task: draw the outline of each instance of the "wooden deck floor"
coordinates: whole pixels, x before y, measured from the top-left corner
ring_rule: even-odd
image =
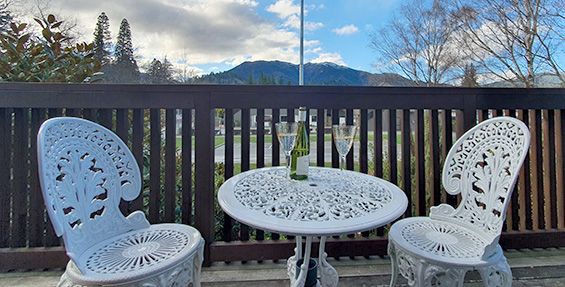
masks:
[[[550,286],[554,287],[565,286],[565,247],[556,249],[516,250],[505,252],[512,269],[514,278],[513,286]],[[288,286],[288,279],[286,275],[285,261],[274,262],[268,261],[263,263],[249,262],[244,264],[238,263],[225,264],[221,263],[205,268],[203,272],[203,287],[277,287]],[[388,258],[375,257],[365,258],[359,257],[354,259],[348,258],[332,259],[331,264],[335,266],[340,276],[340,286],[370,287],[381,286],[387,286],[390,279],[390,267]],[[53,270],[40,272],[16,272],[0,273],[0,286],[27,287],[40,287],[55,286],[63,270]],[[482,286],[477,272],[467,273],[465,286]],[[403,285],[407,282],[400,280]]]

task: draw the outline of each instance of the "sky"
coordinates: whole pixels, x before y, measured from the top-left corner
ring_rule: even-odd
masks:
[[[110,28],[114,43],[122,19],[126,18],[131,25],[134,48],[140,65],[155,58],[162,59],[166,56],[178,69],[188,68],[199,74],[228,70],[245,61],[266,60],[279,60],[297,64],[299,60],[299,48],[300,0],[49,0],[50,12],[66,19],[75,20],[84,40],[91,41],[97,17],[103,11],[110,18]],[[381,29],[392,16],[392,12],[401,4],[402,0],[305,0],[306,17],[305,48],[305,62],[330,62],[376,73],[377,55],[369,46],[370,34]]]

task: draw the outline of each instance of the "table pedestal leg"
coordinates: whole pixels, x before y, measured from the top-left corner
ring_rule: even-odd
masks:
[[[326,237],[322,236],[320,241],[319,252],[319,261],[318,263],[319,267],[320,280],[321,286],[326,287],[337,287],[339,278],[337,271],[327,261],[327,254],[325,251],[325,247]]]
[[[295,255],[289,258],[287,262],[287,271],[290,278],[290,287],[303,287],[305,283],[308,271],[308,265],[310,260],[311,254],[312,237],[306,237],[306,245],[304,255],[304,259],[302,264],[299,270],[298,276],[296,276],[296,262],[302,258],[302,239],[300,236],[296,236],[296,242]]]
[[[308,265],[311,255],[312,237],[306,237],[306,244],[303,263],[300,267],[298,276],[296,276],[296,262],[302,258],[302,237],[296,236],[296,242],[295,255],[290,257],[287,262],[287,272],[291,282],[290,287],[302,287],[304,286],[308,270]],[[337,287],[338,281],[339,279],[337,271],[327,262],[327,253],[325,253],[325,247],[326,237],[321,237],[319,251],[318,272],[320,276],[320,279],[317,285],[319,287]]]

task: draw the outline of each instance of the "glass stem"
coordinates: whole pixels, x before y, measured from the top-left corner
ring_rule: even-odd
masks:
[[[287,177],[291,178],[290,177],[290,164],[291,156],[288,154],[286,154],[286,163],[287,173]]]
[[[346,157],[344,156],[340,156],[340,170],[344,170],[345,168],[345,167],[346,161],[345,163]]]

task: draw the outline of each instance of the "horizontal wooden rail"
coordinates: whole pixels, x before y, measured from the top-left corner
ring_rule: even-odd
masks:
[[[264,241],[230,242],[215,242],[210,245],[210,261],[270,260],[285,259],[291,256],[295,245],[294,241],[288,241],[262,240]],[[11,270],[28,270],[54,268],[64,268],[69,260],[63,247],[37,247],[35,248],[0,248],[0,272]],[[504,250],[522,248],[527,244],[528,248],[548,248],[565,246],[565,230],[549,230],[548,231],[514,232],[504,233],[500,241]],[[365,239],[341,240],[329,239],[326,244],[326,251],[331,257],[356,256],[381,256],[387,254],[386,250],[388,241],[385,237],[377,239]],[[318,243],[314,241],[312,252],[317,257]]]

